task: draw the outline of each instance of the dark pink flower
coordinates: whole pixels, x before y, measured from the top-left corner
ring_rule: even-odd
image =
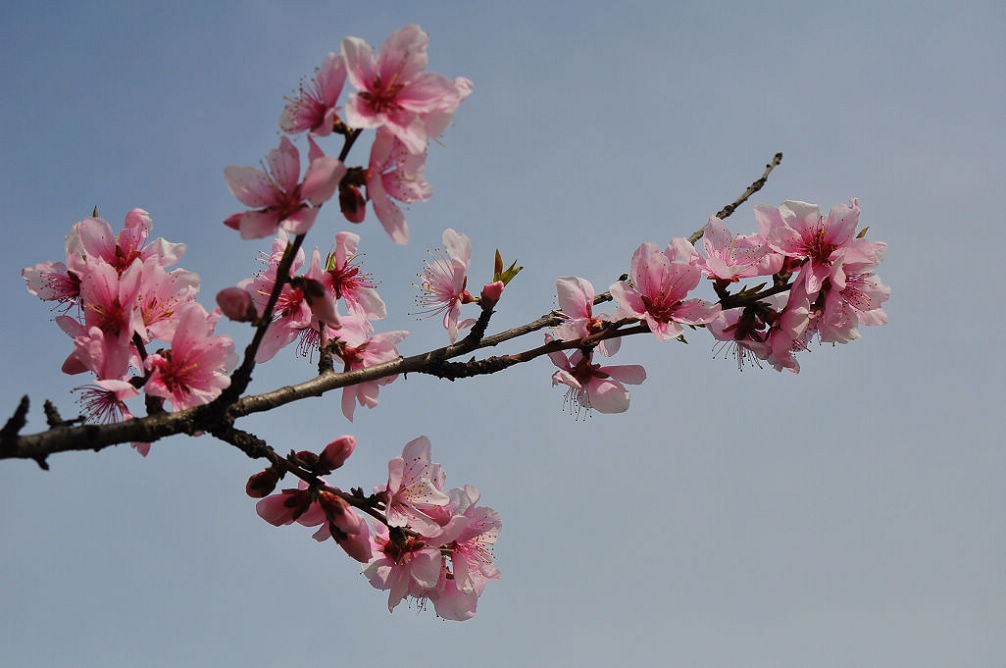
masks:
[[[149,355],[146,362],[151,374],[144,388],[148,394],[161,397],[169,401],[174,410],[182,410],[206,403],[217,397],[230,383],[229,372],[237,363],[233,341],[227,336],[213,336],[214,322],[199,303],[191,302],[181,307],[177,313],[178,324],[171,342],[171,349]]]
[[[672,243],[663,253],[653,243],[643,243],[634,253],[631,264],[631,284],[621,281],[611,285],[610,292],[620,306],[613,317],[618,318],[632,317],[644,320],[659,340],[669,340],[683,333],[682,324],[704,324],[713,321],[719,312],[719,305],[708,303],[698,299],[684,300],[688,293],[696,287],[701,277],[701,271],[697,266],[676,260],[677,252]]]
[[[359,235],[345,231],[337,234],[335,250],[326,257],[324,280],[332,289],[337,297],[343,299],[349,312],[362,314],[369,320],[383,320],[387,314],[386,305],[378,294],[369,275],[362,272],[358,264],[358,253]]]

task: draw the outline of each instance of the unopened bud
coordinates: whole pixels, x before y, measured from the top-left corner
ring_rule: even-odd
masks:
[[[353,436],[347,435],[338,438],[327,445],[319,456],[319,464],[324,467],[329,471],[336,469],[342,466],[355,449],[356,440]]]
[[[360,223],[365,219],[366,211],[366,202],[359,188],[355,185],[342,183],[339,188],[339,199],[340,209],[347,220],[353,223]]]
[[[505,286],[502,280],[498,280],[484,286],[480,295],[479,302],[482,308],[486,310],[494,308],[501,296]]]
[[[253,475],[248,480],[246,486],[246,491],[247,495],[253,498],[261,498],[270,494],[273,490],[279,479],[278,474],[271,466],[261,472]]]
[[[255,320],[258,316],[250,294],[244,289],[237,287],[229,287],[217,293],[216,300],[223,314],[230,319],[239,322],[250,322]]]

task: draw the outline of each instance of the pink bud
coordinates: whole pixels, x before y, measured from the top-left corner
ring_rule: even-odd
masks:
[[[261,498],[266,496],[272,492],[278,481],[278,474],[272,467],[268,467],[262,472],[252,475],[249,479],[246,485],[246,493],[253,498]]]
[[[360,520],[360,529],[358,533],[352,534],[348,534],[346,538],[341,540],[337,538],[336,541],[346,552],[350,557],[362,563],[367,563],[373,558],[369,527],[366,521]],[[355,512],[351,511],[348,513],[358,517]]]
[[[303,514],[311,504],[310,493],[306,490],[294,490],[290,489],[261,499],[256,505],[256,510],[260,517],[275,526],[290,524]]]
[[[239,322],[251,322],[257,318],[257,313],[250,294],[244,289],[237,287],[232,287],[219,291],[216,297],[218,305],[225,316],[232,320]]]
[[[496,281],[486,285],[482,289],[479,302],[483,309],[492,309],[498,302],[501,296],[505,286],[503,281]]]
[[[349,222],[360,223],[365,219],[366,211],[366,203],[360,190],[357,186],[349,184],[341,184],[339,188],[339,198],[340,208],[343,214]]]
[[[355,449],[356,441],[353,436],[346,435],[338,438],[326,446],[319,456],[319,463],[330,471],[341,467]]]

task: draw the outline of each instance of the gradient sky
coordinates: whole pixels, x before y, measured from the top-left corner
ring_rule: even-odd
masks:
[[[798,377],[713,358],[711,338],[696,331],[687,346],[640,337],[625,342],[615,362],[647,366],[627,414],[576,421],[565,412],[546,359],[495,377],[452,383],[414,375],[383,388],[378,408],[344,421],[337,393],[240,421],[279,449],[316,449],[343,432],[357,435],[358,450],[332,482],[368,487],[386,480],[386,462],[416,435],[427,434],[452,486],[473,482],[504,520],[496,555],[504,579],[488,585],[474,620],[455,624],[402,605],[394,613],[335,545],[314,543],[304,527],[273,528],[258,518],[242,487],[258,466],[231,447],[207,438],[164,439],[145,460],[127,447],[53,456],[49,473],[28,462],[0,461],[0,666],[252,666],[421,662],[445,666],[614,665],[983,667],[1006,664],[1006,492],[1004,318],[999,292],[1006,223],[1001,201],[1006,175],[1006,7],[1001,2],[945,3],[509,3],[49,3],[5,2],[0,10],[0,189],[5,318],[0,405],[5,420],[25,392],[34,400],[29,431],[42,429],[41,401],[48,396],[69,416],[76,410],[69,390],[83,382],[58,371],[71,346],[47,307],[25,292],[21,267],[62,257],[64,235],[96,205],[117,230],[133,206],[151,211],[157,235],[189,245],[181,265],[202,275],[202,302],[255,271],[262,243],[241,241],[219,222],[241,208],[222,179],[226,164],[254,165],[279,141],[276,123],[285,95],[349,34],[378,46],[391,31],[415,21],[430,33],[430,70],[473,79],[475,88],[426,166],[435,197],[408,210],[412,242],[395,247],[371,217],[355,230],[392,315],[381,329],[410,329],[403,355],[447,343],[439,323],[412,318],[415,274],[447,226],[472,237],[474,282],[489,273],[495,247],[527,267],[509,288],[490,329],[518,325],[554,308],[554,277],[579,274],[603,290],[625,270],[636,245],[689,235],[748,185],[777,150],[786,157],[753,203],[800,199],[828,207],[858,196],[871,237],[891,245],[880,275],[893,288],[888,327],[864,329],[862,341],[803,354]],[[255,372],[254,392],[305,379],[312,367],[288,351]],[[327,207],[306,242],[326,250],[346,223]],[[736,232],[756,229],[749,205],[728,220]],[[227,326],[242,348],[248,331]],[[347,161],[366,161],[366,142]]]

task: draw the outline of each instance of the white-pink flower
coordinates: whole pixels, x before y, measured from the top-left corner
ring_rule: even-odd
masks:
[[[559,307],[566,320],[554,330],[556,338],[570,341],[580,339],[601,332],[611,319],[609,314],[593,315],[593,307],[595,295],[594,288],[590,282],[583,278],[570,276],[556,278],[556,287]],[[597,346],[598,352],[606,356],[613,356],[620,347],[621,338],[602,340]]]
[[[395,243],[404,244],[408,242],[408,227],[403,213],[394,200],[406,203],[428,200],[432,195],[432,188],[423,178],[426,159],[425,149],[419,152],[409,152],[403,143],[388,129],[380,128],[372,146],[366,180],[367,195],[382,226]]]
[[[393,458],[389,463],[389,475],[386,490],[388,497],[386,504],[386,519],[390,526],[408,527],[427,536],[438,533],[440,525],[431,515],[437,507],[447,505],[451,498],[443,490],[445,476],[440,464],[431,462],[431,442],[424,436],[420,436],[406,444],[400,457]]]
[[[568,357],[561,351],[550,353],[549,357],[559,369],[552,376],[552,385],[564,384],[570,387],[564,398],[564,408],[579,416],[584,409],[588,412],[592,409],[602,413],[619,413],[628,410],[631,395],[622,383],[639,384],[645,380],[647,374],[641,365],[603,366],[591,363],[591,356],[585,356],[580,350],[576,350]],[[552,336],[546,334],[546,342],[550,341]]]
[[[417,303],[422,309],[419,313],[424,317],[428,317],[444,312],[443,325],[447,329],[451,343],[456,340],[459,330],[472,326],[476,320],[469,319],[459,323],[461,304],[475,301],[466,289],[467,275],[471,254],[471,245],[468,237],[449,228],[443,232],[442,239],[445,250],[437,249],[432,259],[427,261],[424,267],[420,287],[422,294],[416,299]]]
[[[278,148],[271,150],[266,159],[268,167],[264,169],[242,166],[229,166],[224,170],[229,189],[242,204],[256,209],[233,215],[224,221],[226,225],[240,231],[241,237],[246,239],[267,237],[281,229],[297,235],[306,233],[313,224],[321,205],[332,197],[347,168],[336,158],[322,155],[311,160],[310,166],[302,182],[298,181],[300,173],[300,159],[298,149],[284,136]]]
[[[347,370],[361,369],[397,359],[399,355],[396,345],[409,335],[409,331],[401,330],[373,334],[373,328],[363,315],[354,314],[341,318],[339,329],[329,329],[330,338],[338,341],[337,354],[343,361]],[[343,388],[342,403],[342,410],[346,418],[352,422],[356,404],[372,408],[377,405],[380,386],[393,382],[398,376],[394,375],[375,380],[350,385]]]
[[[775,273],[781,265],[782,257],[773,253],[774,263],[767,264],[762,261],[769,255],[771,250],[759,234],[743,235],[734,235],[720,218],[710,216],[703,233],[703,243],[706,257],[701,263],[705,273],[713,277],[727,281],[735,281],[742,278]]]
[[[306,130],[317,136],[326,136],[332,133],[334,124],[338,117],[336,104],[343,87],[346,75],[345,61],[341,55],[329,52],[326,56],[312,79],[301,84],[298,96],[287,104],[280,116],[279,125],[283,132],[291,134],[302,132]]]

